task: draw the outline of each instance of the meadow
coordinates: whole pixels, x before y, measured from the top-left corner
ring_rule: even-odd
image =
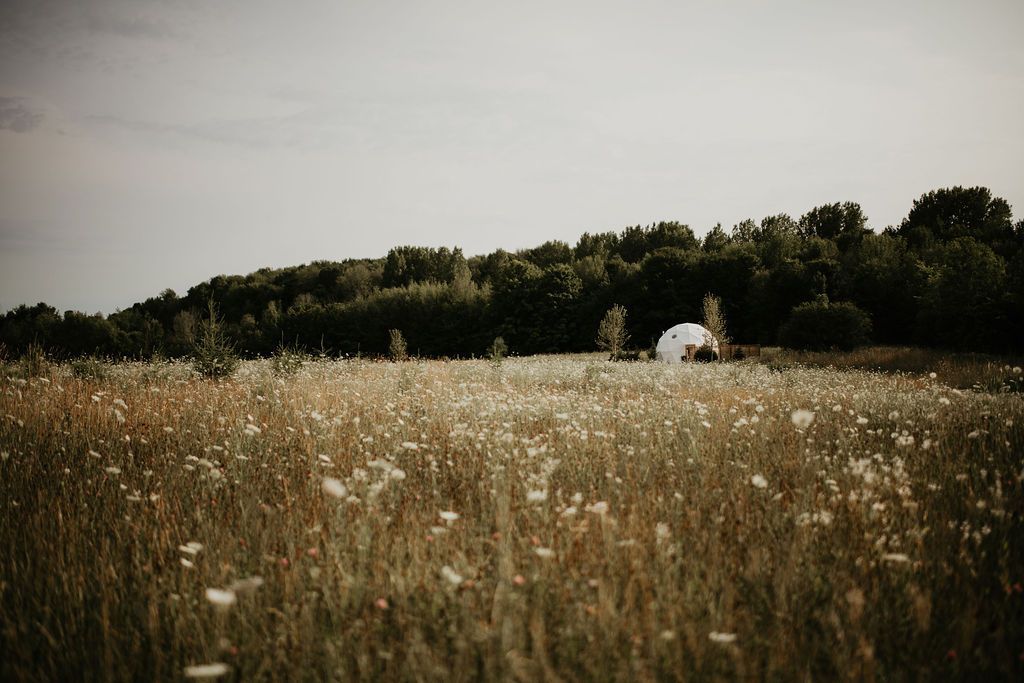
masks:
[[[794,363],[618,364],[587,356],[539,357],[500,361],[246,361],[229,381],[200,380],[185,363],[118,363],[87,374],[59,364],[31,377],[5,368],[0,408],[0,680],[563,680],[792,680],[1021,679],[1024,674],[1024,405],[1019,366],[993,369],[1000,381],[976,386],[934,372],[892,373]]]

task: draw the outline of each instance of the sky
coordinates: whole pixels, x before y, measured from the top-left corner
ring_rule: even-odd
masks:
[[[4,0],[0,5],[0,311],[44,300],[62,310],[109,313],[173,287],[180,294],[209,277],[324,260],[384,256],[393,245],[460,246],[467,255],[531,247],[553,238],[574,244],[581,234],[678,219],[701,236],[719,221],[725,226],[784,212],[796,217],[817,205],[839,201],[860,202],[875,231],[899,223],[919,195],[939,187],[985,185],[1024,215],[1024,40],[1024,4],[1018,0],[855,2],[741,0],[585,2],[404,1]]]

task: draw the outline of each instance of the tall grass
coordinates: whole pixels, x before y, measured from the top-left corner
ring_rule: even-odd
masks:
[[[245,361],[230,381],[201,381],[183,364],[112,366],[101,378],[80,377],[60,367],[47,379],[8,377],[0,397],[0,678],[7,680],[179,680],[190,666],[224,663],[227,680],[473,679],[584,680],[1018,678],[1024,670],[1024,496],[1024,400],[1018,395],[960,391],[937,379],[809,367],[775,371],[762,364],[617,364],[574,357],[484,361],[389,363],[311,361],[284,377],[267,361]]]

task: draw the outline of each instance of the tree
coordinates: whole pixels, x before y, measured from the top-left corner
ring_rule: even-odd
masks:
[[[844,251],[860,241],[870,230],[866,227],[867,219],[858,203],[850,202],[821,205],[804,214],[799,221],[798,230],[801,236],[805,238],[815,237],[835,241]]]
[[[702,326],[708,331],[704,342],[704,346],[713,347],[715,340],[720,345],[728,344],[730,340],[727,333],[725,317],[721,310],[721,301],[719,297],[711,293],[706,293],[702,301],[703,319]]]
[[[404,361],[408,358],[406,341],[401,331],[397,329],[391,329],[389,332],[390,341],[389,346],[389,353],[393,361],[398,362]]]
[[[783,346],[794,349],[819,351],[833,349],[847,351],[868,343],[871,332],[871,321],[867,314],[850,302],[830,303],[824,296],[817,301],[804,303],[794,308],[790,316],[779,331],[779,341]]]
[[[624,348],[629,338],[626,328],[626,310],[623,306],[615,304],[608,310],[599,324],[597,337],[596,341],[599,349],[609,352],[612,359],[617,358]]]
[[[214,302],[211,298],[208,302],[208,318],[202,322],[200,334],[193,348],[194,362],[195,368],[202,376],[212,378],[228,377],[233,373],[238,364],[238,359],[235,353],[233,344],[227,338],[223,330],[223,325]]]
[[[925,250],[937,243],[946,243],[960,237],[970,237],[990,247],[998,254],[1005,258],[1015,249],[1014,230],[1010,206],[1003,198],[993,197],[990,189],[983,187],[964,188],[957,186],[933,191],[925,194],[915,201],[911,210],[900,226],[898,234],[906,238],[911,248],[920,251]]]
[[[723,229],[719,222],[705,235],[701,243],[702,250],[707,253],[717,253],[721,251],[731,242],[730,238]]]

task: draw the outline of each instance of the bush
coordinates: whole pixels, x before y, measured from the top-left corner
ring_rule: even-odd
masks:
[[[401,331],[397,329],[391,329],[389,332],[390,341],[389,346],[389,354],[392,360],[396,362],[401,362],[408,359],[407,344],[405,339]]]
[[[201,333],[194,346],[193,352],[195,369],[200,375],[210,378],[230,377],[238,366],[239,360],[234,350],[234,346],[227,337],[223,329],[223,324],[218,315],[214,304],[211,299],[208,305],[208,319],[203,322]]]
[[[308,356],[295,344],[290,346],[282,344],[276,350],[271,361],[273,374],[278,377],[291,376],[297,373],[302,368]]]
[[[73,376],[82,379],[91,379],[98,380],[105,379],[109,373],[107,363],[95,357],[85,357],[71,361],[70,366]]]
[[[697,362],[709,362],[717,360],[718,356],[710,345],[705,344],[697,349],[694,355],[694,360]]]
[[[509,351],[507,345],[502,336],[497,336],[488,348],[487,355],[491,363],[500,364]]]
[[[780,345],[793,349],[818,351],[833,349],[848,351],[868,343],[872,329],[871,320],[867,313],[850,302],[831,303],[827,301],[818,301],[801,304],[795,307],[779,332]]]

